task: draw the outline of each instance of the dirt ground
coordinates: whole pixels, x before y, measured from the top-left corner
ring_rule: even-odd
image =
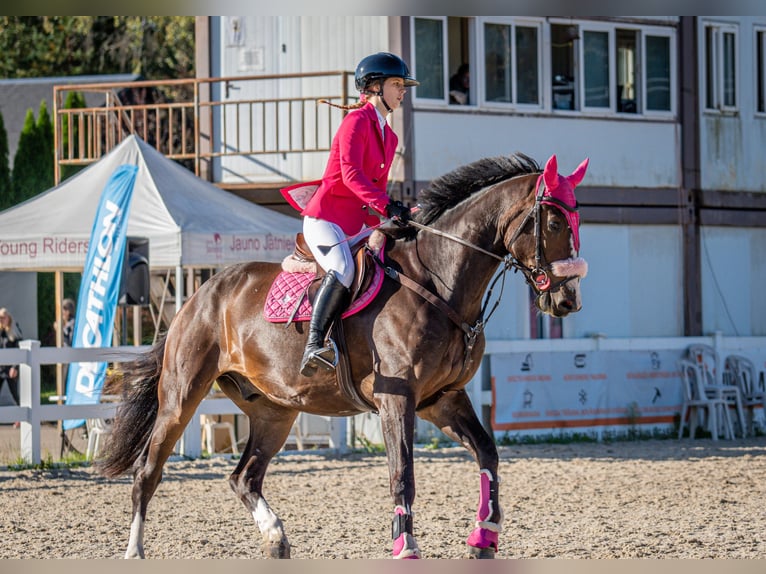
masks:
[[[736,441],[682,440],[501,446],[500,493],[505,516],[498,558],[708,558],[749,559],[766,557],[766,437]],[[267,475],[263,494],[282,519],[292,546],[292,558],[389,558],[392,509],[384,455],[355,453],[343,456],[306,452],[278,454]],[[128,543],[131,479],[105,480],[88,467],[65,470],[0,470],[0,499],[3,505],[0,521],[0,558],[121,558]],[[164,479],[149,507],[144,543],[148,558],[262,558],[259,535],[251,517],[229,489],[227,478],[237,462],[227,456],[192,461],[172,460],[166,465]],[[478,468],[460,447],[417,450],[416,457],[415,535],[425,558],[461,558],[478,502]]]

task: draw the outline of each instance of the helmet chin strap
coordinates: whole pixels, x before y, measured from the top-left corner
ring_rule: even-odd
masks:
[[[394,113],[393,111],[384,99],[382,90],[377,91],[365,90],[365,94],[369,95],[378,96],[386,109],[388,114]]]

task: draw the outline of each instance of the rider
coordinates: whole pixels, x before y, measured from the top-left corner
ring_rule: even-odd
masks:
[[[387,179],[399,139],[386,122],[386,117],[401,105],[407,87],[418,85],[404,61],[393,53],[381,52],[364,57],[355,70],[355,86],[361,95],[359,103],[338,107],[352,110],[343,120],[333,140],[328,162],[320,185],[302,212],[304,237],[317,262],[326,272],[313,304],[313,312],[309,327],[309,336],[301,364],[301,374],[312,377],[318,366],[331,371],[335,362],[335,349],[324,345],[325,338],[331,324],[347,305],[354,273],[354,264],[347,238],[358,234],[365,225],[373,225],[379,221],[375,213],[404,222],[409,219],[410,210],[399,201],[392,201],[386,193]],[[317,247],[321,246],[334,246],[325,253]]]

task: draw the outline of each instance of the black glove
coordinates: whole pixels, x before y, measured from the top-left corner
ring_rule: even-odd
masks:
[[[386,207],[386,213],[389,218],[393,219],[396,224],[403,226],[411,219],[411,209],[403,204],[402,202],[397,200],[398,201],[391,201]]]

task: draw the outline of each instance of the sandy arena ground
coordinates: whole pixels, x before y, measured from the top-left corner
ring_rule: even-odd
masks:
[[[506,517],[497,558],[763,558],[766,554],[766,437],[737,441],[677,440],[501,447],[501,500]],[[284,521],[294,558],[389,558],[391,549],[390,524],[392,513],[385,459],[381,454],[330,455],[306,452],[276,456],[266,478],[264,496]],[[103,480],[90,466],[68,470],[0,470],[0,499],[4,505],[0,522],[0,558],[121,558],[128,543],[131,479]],[[237,462],[218,455],[212,459],[171,461],[166,465],[164,479],[149,507],[144,546],[148,558],[261,558],[260,537],[250,516],[228,487],[227,478]],[[415,534],[425,558],[459,558],[464,556],[464,542],[471,529],[478,499],[478,469],[461,447],[432,450],[420,449],[416,454]],[[47,432],[48,448],[58,449],[57,436]],[[5,426],[0,444],[7,443]]]

